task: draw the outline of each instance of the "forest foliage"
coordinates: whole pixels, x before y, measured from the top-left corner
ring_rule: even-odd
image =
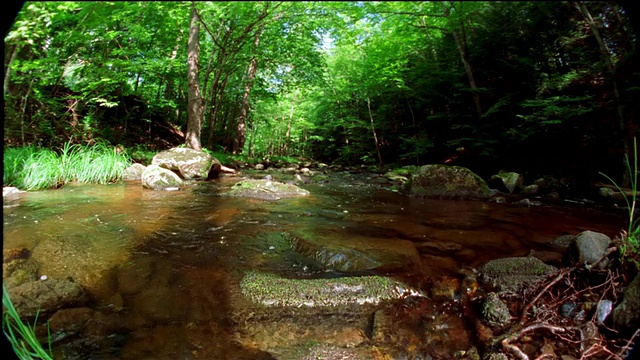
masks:
[[[260,157],[285,156],[309,157],[334,163],[419,165],[453,161],[486,176],[503,168],[537,175],[578,176],[593,182],[601,171],[619,179],[624,173],[623,158],[633,155],[629,148],[636,134],[640,78],[634,8],[622,2],[442,2],[26,2],[5,38],[4,98],[5,102],[4,148],[30,145],[61,148],[70,142],[85,145],[103,141],[130,148],[144,143],[162,149],[184,143],[195,124],[203,148]],[[197,44],[196,78],[187,74]],[[193,117],[190,104],[200,104],[202,110]],[[197,25],[198,35],[188,39]]]

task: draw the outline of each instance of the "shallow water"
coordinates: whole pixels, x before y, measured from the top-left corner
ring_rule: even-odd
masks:
[[[454,278],[460,268],[477,267],[492,259],[510,256],[525,256],[532,251],[557,251],[548,244],[558,236],[592,230],[615,237],[624,226],[624,212],[578,207],[541,206],[527,207],[479,201],[433,200],[410,198],[383,188],[336,179],[323,184],[300,185],[312,193],[307,197],[269,201],[230,197],[221,195],[240,179],[236,177],[223,177],[214,181],[190,183],[185,191],[146,191],[137,184],[85,185],[23,194],[17,206],[4,206],[4,248],[27,248],[39,265],[39,275],[64,279],[70,277],[86,289],[92,300],[92,308],[116,322],[102,332],[95,330],[87,353],[79,354],[76,349],[80,340],[71,337],[54,344],[54,351],[64,355],[59,358],[183,359],[301,359],[311,355],[303,349],[318,343],[361,349],[356,358],[382,358],[373,345],[385,344],[399,348],[428,348],[442,355],[463,349],[473,343],[459,317],[460,307],[448,301],[413,301],[395,319],[406,323],[413,333],[382,339],[370,327],[376,309],[322,311],[314,309],[298,309],[294,311],[260,310],[241,296],[239,287],[244,271],[252,269],[275,272],[282,276],[310,278],[345,275],[325,272],[308,264],[282,245],[280,233],[291,232],[330,238],[345,242],[376,239],[381,241],[406,240],[413,242],[419,251],[423,264],[418,274],[389,273],[421,287],[432,279]],[[447,326],[449,332],[441,340],[429,326]],[[381,323],[381,315],[376,312],[375,321]]]

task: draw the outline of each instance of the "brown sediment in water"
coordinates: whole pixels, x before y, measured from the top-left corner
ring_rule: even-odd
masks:
[[[191,183],[184,191],[168,192],[146,190],[135,184],[85,185],[25,194],[18,206],[4,209],[4,247],[27,249],[40,265],[41,274],[62,278],[71,277],[88,290],[100,312],[121,319],[127,331],[114,337],[95,330],[93,335],[116,340],[93,343],[122,359],[146,358],[219,358],[225,354],[238,354],[238,358],[258,358],[268,352],[299,359],[313,353],[330,352],[331,346],[365,349],[381,348],[379,356],[395,354],[403,348],[412,355],[429,352],[447,354],[467,349],[478,335],[471,317],[472,304],[453,291],[451,298],[404,298],[355,311],[351,317],[344,311],[317,313],[305,308],[261,310],[242,297],[241,282],[246,271],[269,272],[294,279],[330,278],[344,276],[383,275],[429,293],[433,284],[445,278],[461,279],[458,269],[479,266],[491,259],[526,255],[532,251],[559,251],[549,245],[558,236],[592,230],[614,237],[625,223],[624,213],[610,213],[587,208],[543,206],[529,208],[479,201],[416,199],[371,186],[338,183],[300,185],[312,193],[302,198],[267,201],[220,196],[238,180],[223,177],[215,181]],[[352,274],[328,271],[295,253],[279,234],[285,231],[298,231],[311,236],[333,236],[343,241],[366,238],[371,241],[395,239],[413,242],[423,263],[419,274],[398,272],[379,274]],[[54,345],[54,352],[69,354],[79,341],[71,336]],[[396,325],[384,330],[387,319]],[[90,339],[88,332],[78,338]]]

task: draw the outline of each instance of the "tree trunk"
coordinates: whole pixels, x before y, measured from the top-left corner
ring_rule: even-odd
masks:
[[[482,111],[480,99],[480,96],[477,90],[477,86],[472,68],[470,62],[470,57],[466,32],[462,19],[459,19],[460,33],[455,29],[452,29],[451,31],[459,51],[473,95],[477,115],[482,116]],[[450,9],[443,1],[442,4],[446,18],[450,16]]]
[[[370,99],[371,98],[367,97],[367,103],[370,120],[371,124],[371,128],[373,135],[374,140],[378,158],[379,160],[379,164],[382,165],[383,163],[380,150],[379,147],[378,140],[374,125],[374,118],[373,120],[370,104]]]
[[[17,44],[13,49],[11,56],[7,65],[6,66],[4,80],[4,91],[5,97],[8,93],[9,89],[9,82],[11,69],[10,68],[11,65],[14,61],[19,50],[19,46]]]
[[[216,85],[215,91],[212,91],[212,110],[210,114],[209,125],[208,146],[211,147],[213,140],[215,128],[220,107],[221,107],[222,94],[223,94],[226,87],[227,81],[230,73],[227,72],[223,81],[220,86]]]
[[[244,91],[242,99],[242,105],[239,117],[237,123],[236,131],[233,144],[233,154],[241,153],[245,143],[246,137],[246,121],[249,109],[249,99],[257,69],[257,57],[255,56],[251,58],[247,74],[247,80],[244,87]],[[257,49],[260,41],[260,32],[259,30],[255,37],[254,44],[254,49]]]
[[[203,118],[203,101],[200,90],[199,65],[199,40],[200,24],[198,18],[195,3],[192,7],[190,27],[189,31],[188,50],[188,107],[187,130],[185,136],[185,145],[195,150],[201,150],[200,136]]]
[[[630,180],[629,175],[626,170],[628,160],[634,161],[631,155],[635,156],[635,154],[630,154],[630,143],[633,139],[634,131],[628,127],[626,122],[619,89],[619,85],[614,76],[614,66],[611,57],[611,52],[604,41],[596,24],[590,12],[584,3],[580,1],[573,4],[583,16],[594,36],[598,45],[600,54],[608,74],[608,80],[611,84],[614,97],[616,104],[616,108],[619,118],[619,128],[622,134],[622,142],[624,154],[623,161],[623,173],[621,186],[626,187],[630,186]]]
[[[292,127],[293,117],[295,106],[296,101],[298,93],[297,89],[295,90],[292,102],[291,111],[290,109],[289,119],[287,127],[287,130],[285,134],[284,149],[282,150],[286,151],[287,150],[289,146]]]

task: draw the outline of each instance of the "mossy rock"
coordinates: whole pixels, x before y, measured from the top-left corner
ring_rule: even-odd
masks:
[[[177,174],[170,170],[161,167],[156,165],[150,165],[146,167],[141,176],[141,180],[143,188],[158,190],[162,190],[168,188],[172,188],[181,186],[183,182]]]
[[[468,169],[463,167],[433,164],[423,166],[416,172],[411,177],[405,184],[402,189],[404,193],[412,196],[457,199],[484,199],[490,197],[489,189],[485,181],[479,176]]]
[[[185,179],[202,179],[213,178],[217,176],[221,169],[221,163],[216,159],[207,153],[188,148],[174,148],[160,152],[155,155],[152,161],[152,165],[156,165],[171,170],[180,174]]]
[[[529,286],[544,278],[553,272],[558,271],[556,267],[549,265],[534,257],[508,257],[489,261],[479,269],[481,276],[481,280],[485,283],[497,288],[500,291],[508,291],[517,292],[527,286]]]
[[[376,276],[349,277],[325,279],[292,279],[284,278],[268,273],[251,270],[246,273],[240,284],[242,294],[253,302],[265,306],[306,307],[329,306],[338,306],[348,304],[376,304],[385,300],[390,300],[412,295],[421,295],[421,293],[400,282],[387,277]]]
[[[245,179],[235,184],[230,191],[226,192],[224,195],[242,197],[248,197],[266,200],[278,200],[284,198],[289,198],[306,196],[310,194],[309,191],[302,189],[295,185],[280,182],[272,180],[262,179]]]

